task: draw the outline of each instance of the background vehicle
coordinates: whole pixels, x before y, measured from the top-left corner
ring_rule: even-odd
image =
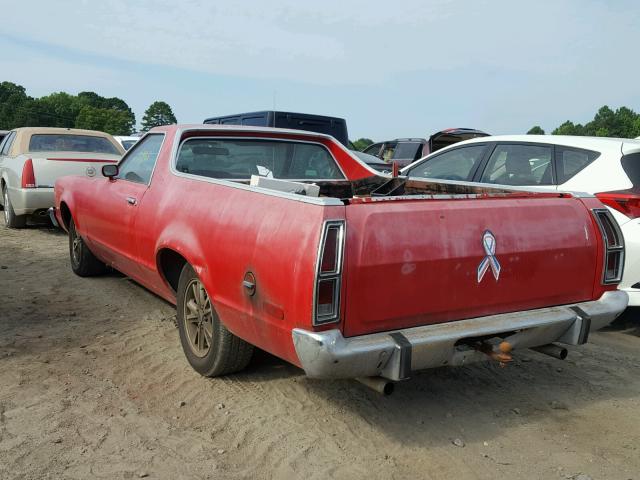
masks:
[[[330,135],[337,139],[341,144],[348,147],[349,143],[346,121],[341,118],[311,114],[276,111],[259,111],[254,112],[208,118],[204,120],[204,124],[239,125],[269,127],[281,128],[308,131]]]
[[[620,287],[629,294],[629,305],[640,306],[640,141],[636,140],[595,137],[577,137],[547,135],[517,135],[513,136],[499,136],[470,140],[429,156],[411,165],[402,171],[403,175],[414,177],[435,178],[517,186],[542,187],[565,191],[575,191],[593,193],[609,208],[623,231],[627,249],[624,274]]]
[[[115,165],[103,166],[104,177],[63,177],[56,182],[56,219],[69,233],[71,268],[80,276],[95,275],[109,264],[176,305],[181,342],[189,363],[201,374],[213,376],[238,371],[248,363],[253,344],[303,368],[309,376],[346,378],[380,376],[393,381],[408,377],[412,371],[446,364],[457,365],[487,357],[508,362],[511,349],[535,347],[557,341],[575,345],[586,342],[589,331],[603,327],[626,307],[627,293],[615,291],[625,251],[615,222],[597,199],[556,193],[516,192],[477,186],[377,176],[332,137],[315,133],[252,127],[173,125],[152,129]],[[558,346],[545,346],[547,353],[567,354]],[[272,172],[268,180],[255,173]]]
[[[487,133],[477,130],[462,128],[452,128],[438,132],[431,136],[428,140],[423,138],[405,138],[376,143],[371,145],[362,151],[365,153],[376,156],[388,163],[395,162],[401,167],[407,166],[414,161],[436,151],[456,143],[473,138],[489,136]]]
[[[67,175],[80,175],[93,176],[100,172],[102,165],[117,162],[125,151],[109,134],[88,130],[38,127],[36,128],[19,128],[11,131],[0,145],[0,187],[2,194],[0,201],[3,207],[5,224],[12,228],[21,228],[25,226],[28,215],[36,215],[46,218],[48,209],[54,205],[53,187],[57,178]]]
[[[0,131],[0,142],[8,135],[9,131],[1,130]]]
[[[139,139],[141,137],[135,136],[114,136],[113,138],[123,147],[125,151],[130,149]]]
[[[357,157],[369,166],[377,171],[381,173],[387,173],[387,174],[392,172],[392,165],[375,156],[362,152],[355,150],[351,150],[351,153]]]

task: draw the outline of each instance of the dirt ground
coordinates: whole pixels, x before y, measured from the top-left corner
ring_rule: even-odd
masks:
[[[182,355],[172,306],[115,272],[102,278],[80,279],[69,268],[66,236],[56,230],[40,227],[17,231],[0,228],[0,479],[236,478],[373,479],[381,478],[462,479],[640,479],[640,339],[637,326],[619,327],[592,335],[590,345],[571,348],[569,359],[563,362],[531,351],[522,352],[507,369],[491,364],[433,370],[398,385],[392,397],[382,397],[354,381],[311,381],[298,369],[264,353],[258,353],[247,372],[225,378],[205,379],[193,372]]]

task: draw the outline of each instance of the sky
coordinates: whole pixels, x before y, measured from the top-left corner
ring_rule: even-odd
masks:
[[[37,97],[58,91],[73,93],[87,90],[124,99],[134,110],[138,123],[151,102],[162,99],[171,105],[179,123],[200,123],[205,117],[271,109],[345,117],[351,138],[367,137],[378,141],[399,137],[426,137],[449,126],[477,128],[493,134],[524,133],[535,124],[549,131],[568,120],[583,123],[591,120],[599,106],[627,106],[640,112],[640,4],[635,0],[477,0],[473,1],[423,0],[370,1],[358,0],[248,0],[236,1],[100,0],[0,0],[2,15],[0,26],[0,79],[24,85],[29,95]]]

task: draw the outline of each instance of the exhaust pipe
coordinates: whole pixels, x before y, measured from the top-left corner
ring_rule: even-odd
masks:
[[[554,344],[549,344],[536,347],[531,347],[531,349],[540,353],[548,355],[558,359],[563,360],[568,356],[568,351],[566,348],[558,346]]]
[[[394,383],[384,378],[378,376],[376,377],[359,377],[355,379],[362,384],[383,395],[387,396],[392,394],[394,390]]]

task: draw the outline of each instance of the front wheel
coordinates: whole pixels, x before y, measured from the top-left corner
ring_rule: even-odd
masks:
[[[5,224],[8,228],[12,228],[17,229],[26,227],[26,215],[16,215],[12,205],[9,196],[8,189],[5,185],[3,189],[4,216]]]
[[[220,320],[202,283],[191,266],[187,263],[182,270],[179,280],[177,295],[177,321],[182,348],[189,363],[197,372],[204,376],[213,377],[233,373],[244,369],[250,361],[253,351],[253,346],[231,333]]]
[[[74,221],[70,218],[69,227],[69,243],[70,261],[73,272],[79,276],[83,277],[94,276],[104,273],[107,269],[106,265],[98,259],[93,254],[86,245],[82,238],[76,230]]]

